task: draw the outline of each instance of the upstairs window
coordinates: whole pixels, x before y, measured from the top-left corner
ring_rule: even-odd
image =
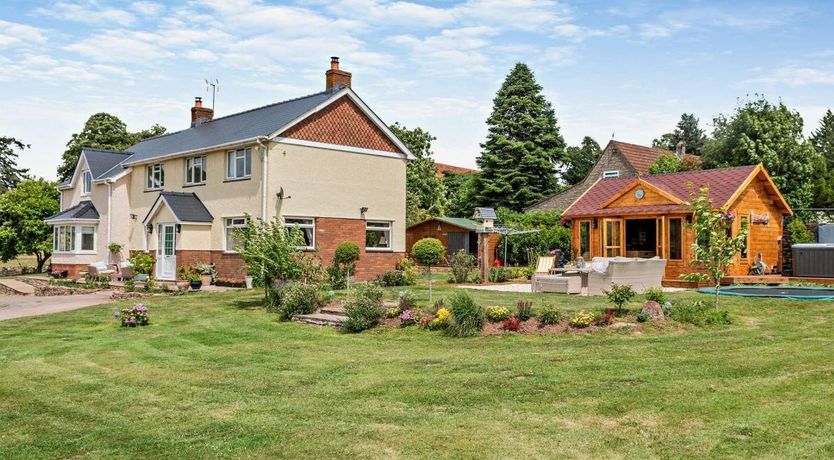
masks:
[[[227,152],[227,179],[231,180],[247,178],[251,176],[251,149],[249,148]]]
[[[368,221],[366,224],[366,250],[387,250],[391,248],[391,222],[378,222]]]
[[[603,178],[615,178],[619,177],[620,173],[619,170],[607,170],[609,171],[604,171],[602,175]]]
[[[287,217],[284,219],[288,234],[295,229],[299,231],[302,239],[302,243],[299,249],[312,250],[315,248],[315,220],[312,218],[295,218]]]
[[[164,185],[164,168],[162,164],[155,164],[147,166],[147,189],[150,190],[161,189]]]
[[[196,156],[198,157],[187,158],[186,161],[186,180],[185,178],[186,185],[193,185],[205,183],[206,179],[206,156]]]
[[[92,183],[92,172],[86,169],[83,173],[83,195],[87,195],[91,193]]]

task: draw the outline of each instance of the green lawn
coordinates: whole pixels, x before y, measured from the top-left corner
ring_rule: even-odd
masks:
[[[647,327],[643,334],[615,333],[488,337],[453,339],[411,328],[379,330],[348,336],[329,329],[281,322],[258,308],[258,292],[149,298],[153,325],[138,329],[119,329],[111,316],[116,304],[49,316],[0,322],[0,458],[213,458],[217,457],[348,458],[668,458],[689,457],[834,458],[834,304],[775,300],[724,299],[736,321],[732,326],[709,328]],[[523,297],[541,304],[542,295],[474,292],[481,304],[510,304]],[[602,306],[601,298],[545,297],[566,311]],[[672,295],[673,302],[697,297],[698,293]],[[449,294],[448,287],[440,287],[435,294]]]

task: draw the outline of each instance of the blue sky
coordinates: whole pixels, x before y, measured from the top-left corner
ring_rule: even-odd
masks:
[[[509,69],[519,60],[531,66],[556,111],[564,138],[574,145],[586,134],[603,144],[614,134],[620,140],[646,144],[673,127],[682,112],[694,112],[706,126],[716,114],[731,112],[739,99],[756,92],[783,101],[803,115],[808,133],[834,100],[834,2],[725,2],[509,1],[481,0],[432,2],[365,0],[300,0],[296,2],[217,0],[187,2],[138,1],[3,1],[0,10],[0,135],[11,135],[33,145],[20,161],[35,174],[52,178],[65,143],[92,113],[104,111],[117,115],[134,131],[159,123],[174,131],[188,126],[193,96],[206,96],[205,78],[220,79],[217,116],[323,90],[330,55],[340,55],[343,69],[353,72],[353,88],[385,121],[423,127],[434,134],[437,161],[472,167],[486,132],[485,122],[495,93]]]

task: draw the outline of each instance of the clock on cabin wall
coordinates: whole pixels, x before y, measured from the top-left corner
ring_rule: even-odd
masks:
[[[635,196],[637,200],[642,200],[645,195],[645,193],[644,189],[640,188],[637,188],[635,192]]]

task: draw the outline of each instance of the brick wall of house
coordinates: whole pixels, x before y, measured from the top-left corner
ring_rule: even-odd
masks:
[[[51,272],[53,273],[60,272],[66,270],[68,274],[67,273],[67,277],[72,279],[76,279],[80,278],[80,272],[87,271],[88,264],[63,264],[53,263],[51,266]]]
[[[405,256],[405,252],[369,252],[365,250],[365,220],[358,219],[330,218],[320,217],[315,221],[316,235],[316,243],[323,266],[331,264],[337,246],[344,241],[352,241],[360,247],[360,258],[357,264],[356,278],[361,281],[373,279],[377,275],[385,271],[394,269],[397,261]]]
[[[188,267],[200,264],[214,264],[217,274],[218,279],[236,282],[242,282],[247,274],[245,265],[241,257],[237,254],[227,253],[223,251],[195,250],[176,250],[177,262],[177,268],[182,267]]]
[[[333,144],[344,145],[362,148],[394,152],[400,151],[392,141],[346,96],[286,131],[281,135],[291,138]]]

